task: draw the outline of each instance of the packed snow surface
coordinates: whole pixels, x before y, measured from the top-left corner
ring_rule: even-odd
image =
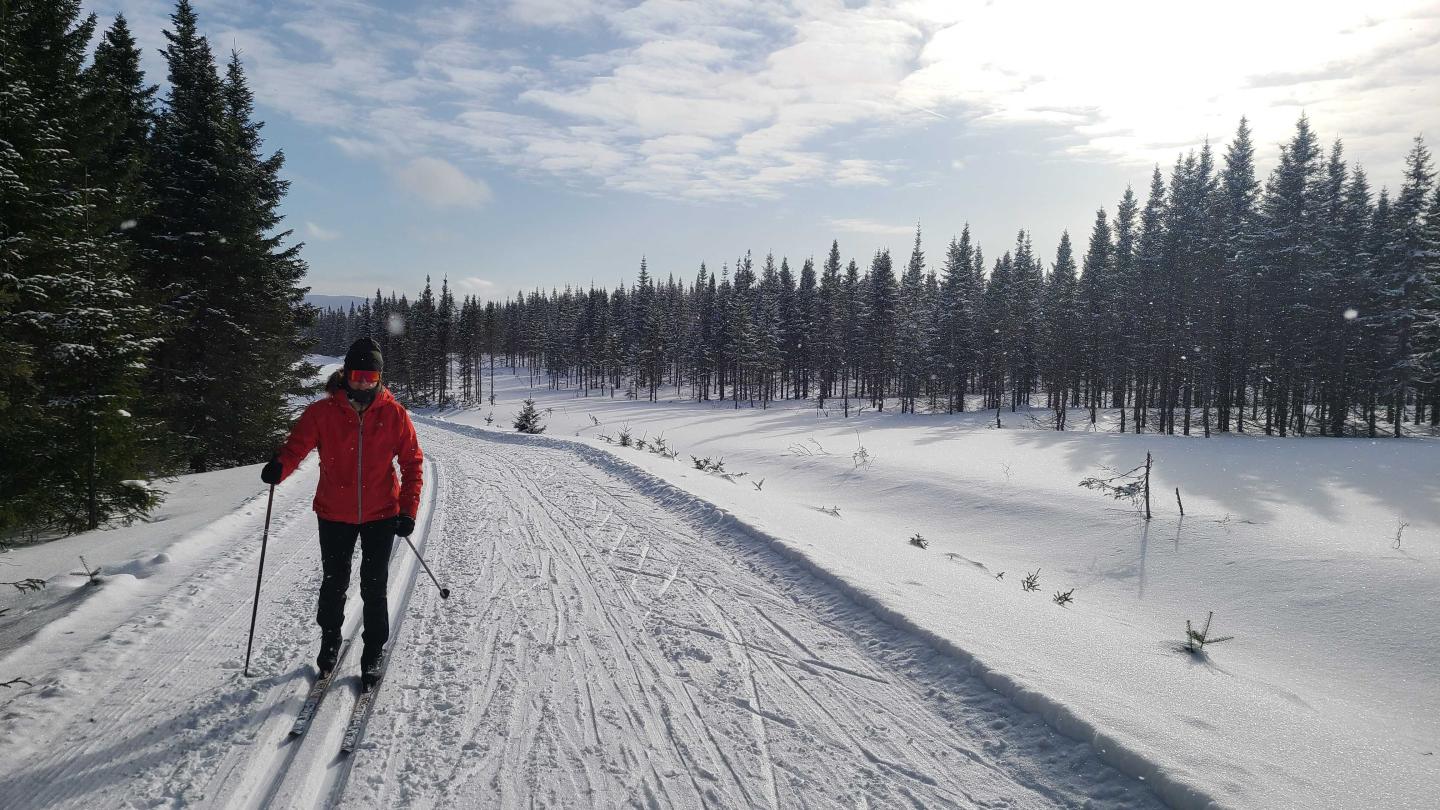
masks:
[[[506,373],[494,408],[417,414],[429,479],[415,542],[453,596],[443,602],[401,540],[392,559],[393,660],[361,750],[339,758],[339,736],[354,698],[356,651],[304,739],[285,736],[313,672],[319,556],[310,504],[317,472],[313,458],[276,492],[251,678],[241,674],[266,502],[255,467],[178,479],[156,521],[14,550],[0,557],[4,572],[49,580],[46,590],[0,594],[0,680],[25,678],[0,693],[0,805],[7,807],[426,807],[451,806],[696,807],[1430,807],[1439,785],[1440,623],[1440,465],[1433,441],[1154,437],[1039,429],[1022,413],[946,415],[840,414],[838,409],[643,402],[539,388]],[[1154,520],[1077,485],[1080,478],[1141,463],[1154,454]],[[1217,634],[1236,636],[1198,657],[1180,650],[1185,624],[1214,611]],[[524,396],[534,396],[550,427],[544,437],[517,437],[507,426]],[[633,439],[665,437],[676,459],[606,443],[626,427]],[[690,455],[724,459],[729,478],[695,470]],[[77,555],[102,569],[98,586],[81,574]],[[347,629],[358,637],[358,598],[352,590]],[[1037,570],[1040,590],[1023,592],[1019,580]],[[1074,603],[1062,608],[1052,594],[1073,588]]]

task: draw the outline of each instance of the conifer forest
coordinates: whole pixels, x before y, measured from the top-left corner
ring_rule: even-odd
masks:
[[[942,243],[924,241],[919,226],[908,258],[882,250],[856,259],[835,242],[814,257],[758,257],[742,246],[733,260],[656,273],[642,260],[628,287],[536,290],[504,300],[455,299],[446,281],[413,297],[380,292],[356,309],[318,313],[304,303],[306,263],[279,210],[288,188],[282,151],[266,152],[240,53],[217,61],[188,0],[178,0],[166,31],[164,93],[143,74],[137,41],[123,15],[103,31],[77,0],[5,0],[0,17],[0,346],[0,441],[5,451],[0,532],[75,531],[145,514],[156,498],[144,479],[264,461],[291,419],[290,397],[308,393],[308,351],[337,356],[356,335],[373,335],[383,344],[389,385],[411,406],[492,402],[496,369],[516,369],[577,394],[657,399],[663,394],[760,408],[777,399],[814,400],[818,408],[916,413],[1046,408],[1045,426],[1062,430],[1109,417],[1109,429],[1174,434],[1255,433],[1282,436],[1404,436],[1440,426],[1440,197],[1430,152],[1417,136],[1393,191],[1348,162],[1339,139],[1327,147],[1303,117],[1263,178],[1246,121],[1223,147],[1186,152],[1142,190],[1125,189],[1113,206],[1098,208],[1083,243],[1065,233],[1053,258],[1036,255],[1027,230],[1008,245],[979,246],[964,226]]]
[[[1326,149],[1303,117],[1266,178],[1257,177],[1256,150],[1244,119],[1219,157],[1209,146],[1179,156],[1167,174],[1156,168],[1143,197],[1128,187],[1112,209],[1099,208],[1083,245],[1063,233],[1053,260],[1036,255],[1026,230],[990,260],[964,227],[939,250],[926,250],[919,227],[908,258],[880,250],[860,264],[834,241],[821,257],[755,259],[749,251],[717,268],[702,263],[692,279],[659,278],[642,261],[629,288],[537,290],[504,301],[456,300],[443,281],[438,297],[429,282],[415,299],[380,293],[362,306],[323,312],[312,331],[321,352],[336,355],[357,335],[372,335],[386,347],[388,382],[415,404],[471,404],[485,401],[495,368],[522,368],[552,387],[654,400],[662,394],[762,407],[777,399],[813,399],[820,408],[896,410],[911,413],[1040,407],[1053,412],[1045,425],[1063,431],[1112,411],[1118,430],[1174,434],[1255,433],[1282,436],[1398,436],[1434,430],[1440,420],[1440,197],[1428,148],[1416,137],[1398,191],[1373,187],[1362,166],[1349,166],[1339,140]]]

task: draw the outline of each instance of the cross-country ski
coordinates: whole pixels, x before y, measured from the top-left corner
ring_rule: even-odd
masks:
[[[338,674],[334,667],[323,673],[318,673],[315,683],[311,686],[290,730],[292,736],[304,735],[320,704]],[[337,657],[337,663],[344,661],[349,647],[348,641],[341,649]]]

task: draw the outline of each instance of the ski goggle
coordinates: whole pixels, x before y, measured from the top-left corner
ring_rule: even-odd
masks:
[[[348,379],[351,384],[378,384],[381,375],[379,371],[367,370],[350,370]]]

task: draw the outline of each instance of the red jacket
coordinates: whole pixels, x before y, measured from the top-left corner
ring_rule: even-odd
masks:
[[[328,396],[307,406],[278,455],[282,466],[282,479],[289,476],[312,450],[318,447],[320,456],[320,476],[313,507],[321,519],[348,523],[363,523],[403,515],[416,517],[422,486],[422,454],[412,422],[405,408],[382,386],[363,415],[356,412],[336,379],[332,378]],[[398,459],[402,479],[397,481],[393,460]]]

